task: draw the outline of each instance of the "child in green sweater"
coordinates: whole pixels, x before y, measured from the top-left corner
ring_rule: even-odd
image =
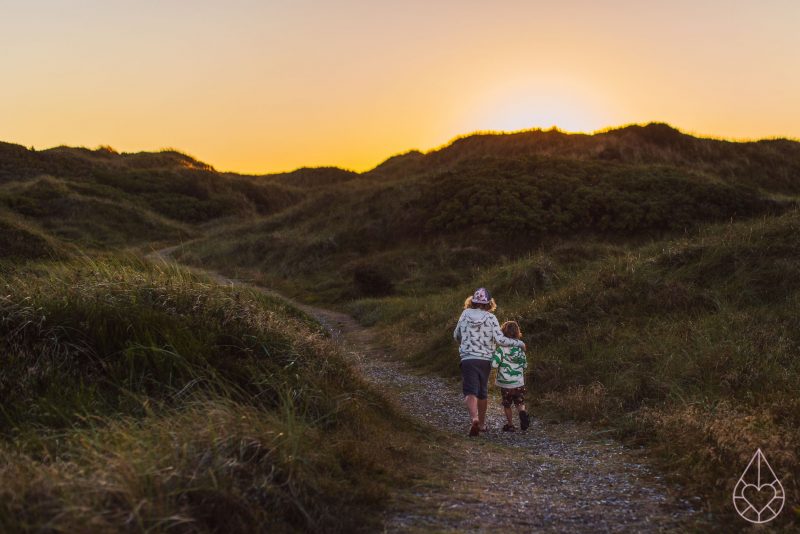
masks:
[[[524,372],[527,367],[526,355],[523,348],[512,346],[507,347],[498,345],[493,353],[492,362],[492,367],[497,368],[496,383],[501,389],[502,403],[507,420],[507,424],[503,427],[503,431],[514,432],[513,416],[511,407],[512,403],[517,407],[520,421],[520,426],[523,431],[529,428],[529,419],[524,402],[524,396],[526,392]],[[503,335],[512,339],[519,339],[523,336],[519,326],[515,321],[507,321],[501,327]]]

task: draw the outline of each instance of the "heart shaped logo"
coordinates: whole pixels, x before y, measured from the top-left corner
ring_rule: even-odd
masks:
[[[764,484],[760,486],[756,486],[755,484],[745,484],[742,490],[742,496],[748,505],[749,505],[759,514],[763,513],[777,496],[777,492],[774,486],[770,484]]]
[[[758,524],[765,523],[775,518],[782,510],[785,503],[785,495],[783,487],[760,449],[758,449],[751,459],[735,486],[733,494],[733,503],[740,516],[748,521]]]

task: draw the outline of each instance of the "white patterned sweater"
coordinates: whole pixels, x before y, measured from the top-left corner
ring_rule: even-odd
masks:
[[[478,359],[490,361],[497,345],[515,347],[523,347],[523,341],[510,338],[503,335],[498,321],[495,315],[487,311],[479,309],[465,309],[460,317],[453,334],[454,338],[460,342],[460,355],[462,360],[471,359]]]

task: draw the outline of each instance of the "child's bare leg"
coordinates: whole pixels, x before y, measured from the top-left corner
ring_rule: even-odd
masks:
[[[479,425],[481,429],[485,429],[485,418],[487,410],[488,403],[488,399],[478,399],[477,402],[478,417],[479,421]]]
[[[521,411],[527,411],[524,403],[522,403],[517,405],[518,412]]]
[[[469,412],[471,422],[479,421],[478,409],[479,401],[475,395],[465,395],[465,403],[467,408]]]
[[[504,407],[504,412],[507,419],[508,424],[513,427],[513,415],[511,407]]]

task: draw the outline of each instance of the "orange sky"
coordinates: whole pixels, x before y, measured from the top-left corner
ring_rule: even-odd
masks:
[[[509,130],[556,125],[569,131],[589,131],[632,122],[666,121],[688,132],[733,138],[800,137],[800,7],[798,0],[545,1],[409,0],[404,2],[276,0],[178,1],[31,0],[4,7],[0,25],[0,140],[43,148],[61,144],[95,147],[104,143],[124,152],[175,147],[224,170],[257,173],[283,171],[301,166],[334,165],[364,171],[397,152],[435,147],[458,135],[477,130]]]

